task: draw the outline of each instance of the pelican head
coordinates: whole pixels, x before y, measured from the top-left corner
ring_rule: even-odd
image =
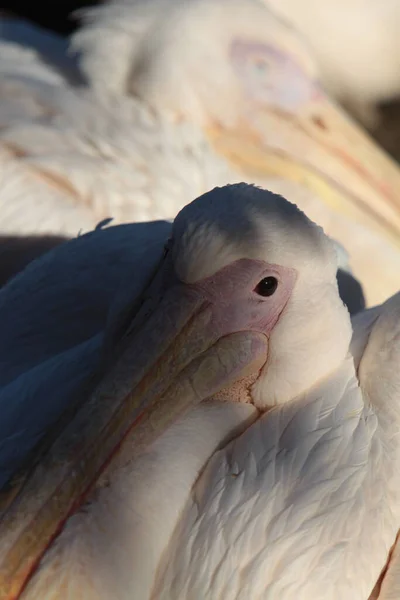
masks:
[[[215,124],[233,129],[242,125],[250,118],[249,110],[269,106],[293,113],[318,95],[316,89],[317,74],[312,60],[295,33],[257,0],[216,0],[192,0],[188,2],[181,0],[153,0],[149,2],[131,0],[127,2],[112,3],[83,12],[85,26],[73,37],[73,47],[80,52],[80,64],[91,85],[102,93],[135,95],[158,110],[167,109],[173,114],[207,126]],[[169,19],[164,18],[168,10]]]
[[[12,586],[18,578],[14,575],[20,568],[25,578],[75,505],[77,498],[83,499],[91,488],[101,485],[121,462],[131,461],[166,430],[177,418],[195,405],[209,398],[250,403],[261,411],[294,398],[331,372],[347,355],[351,334],[349,315],[339,297],[336,279],[337,253],[331,240],[294,205],[279,196],[250,185],[238,184],[214,189],[185,207],[174,220],[171,236],[159,265],[142,295],[129,301],[129,309],[120,311],[124,318],[111,319],[106,339],[108,371],[102,382],[55,443],[52,450],[25,487],[22,500],[11,506],[8,531],[2,533],[2,563],[0,573],[5,573],[6,558],[19,563],[6,568],[13,573]],[[28,535],[29,561],[24,553],[11,551],[17,543],[23,544],[21,519],[29,530],[35,529],[35,535]],[[79,431],[79,446],[67,442],[76,437]]]
[[[237,330],[254,329],[268,337],[268,358],[252,391],[254,403],[260,408],[289,400],[307,389],[316,379],[325,375],[341,360],[348,347],[351,334],[347,312],[339,297],[335,275],[337,267],[336,248],[320,227],[311,222],[297,207],[279,196],[253,186],[238,184],[216,189],[202,196],[183,209],[176,218],[173,229],[171,256],[177,277],[186,284],[197,285],[204,289],[204,282],[210,281],[214,287],[219,279],[222,287],[216,295],[221,313],[221,322],[228,320],[230,327],[234,326]],[[269,282],[271,290],[264,290],[265,282]]]

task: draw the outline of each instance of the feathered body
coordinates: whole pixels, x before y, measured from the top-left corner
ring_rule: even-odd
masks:
[[[1,400],[7,400],[7,388],[13,385],[21,408],[8,403],[15,420],[3,420],[3,443],[9,452],[13,441],[6,433],[22,426],[17,413],[25,415],[27,400],[35,398],[35,419],[27,413],[25,441],[31,443],[37,423],[48,426],[66,403],[79,401],[83,369],[92,375],[114,318],[133,304],[163,252],[165,238],[171,235],[170,252],[176,276],[192,290],[210,284],[219,290],[217,306],[223,305],[228,284],[229,298],[245,294],[246,278],[235,277],[218,289],[217,275],[244,258],[249,262],[268,259],[284,281],[285,273],[294,269],[293,290],[269,338],[268,359],[251,389],[252,403],[234,402],[237,392],[203,402],[176,422],[137,458],[129,436],[85,505],[70,518],[21,595],[21,600],[123,599],[214,598],[237,600],[244,598],[367,599],[386,562],[400,524],[398,472],[400,457],[398,434],[400,382],[396,378],[399,297],[356,318],[349,354],[351,330],[348,316],[339,299],[335,280],[336,252],[320,230],[285,201],[244,185],[211,192],[182,211],[171,229],[169,223],[135,225],[99,230],[62,246],[30,266],[0,292],[4,314],[10,304],[22,315],[15,334],[11,322],[0,349],[6,359]],[[25,341],[11,352],[10,335]],[[131,245],[135,227],[142,245]],[[139,361],[138,350],[131,342],[130,355]],[[135,363],[125,358],[125,371],[131,371]],[[221,314],[232,316],[229,301]],[[29,294],[33,305],[21,304]],[[92,303],[92,319],[84,316]],[[251,303],[250,315],[261,305]],[[50,393],[55,404],[45,402]]]

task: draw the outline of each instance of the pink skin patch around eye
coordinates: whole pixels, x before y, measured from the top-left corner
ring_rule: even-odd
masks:
[[[191,286],[194,292],[201,294],[213,307],[211,327],[221,336],[238,331],[253,331],[263,333],[268,337],[279,319],[290,297],[296,281],[296,270],[252,259],[240,259],[222,269],[212,276],[196,283]],[[222,390],[213,396],[214,401],[252,403],[251,389],[259,375],[257,371],[236,382],[231,386]],[[278,282],[276,290],[271,296],[265,297],[259,295],[255,290],[259,282],[266,277],[275,277]]]
[[[253,331],[269,335],[278,320],[290,297],[296,280],[296,271],[290,268],[264,262],[260,260],[250,259],[240,259],[223,268],[213,275],[190,286],[194,292],[200,293],[213,306],[213,316],[212,325],[220,336],[239,331]],[[266,277],[275,277],[278,283],[276,291],[271,296],[265,297],[258,294],[255,289],[259,282]]]
[[[230,49],[231,59],[237,73],[243,81],[246,91],[253,99],[289,112],[294,112],[309,102],[314,100],[319,92],[319,86],[301,67],[295,59],[272,45],[238,39],[233,42]],[[257,63],[266,68],[257,73]]]
[[[232,347],[232,351],[243,356],[241,381],[225,390],[225,399],[246,402],[251,401],[250,390],[267,358],[268,352],[268,338],[286,306],[295,285],[297,273],[294,269],[253,259],[240,259],[222,268],[211,276],[189,284],[175,272],[172,256],[167,255],[163,264],[142,299],[141,307],[124,335],[125,344],[134,333],[144,341],[139,358],[144,364],[167,351],[171,342],[187,327],[191,333],[185,337],[185,343],[180,351],[188,355],[197,355],[199,348],[208,349],[217,344],[220,339],[231,334],[241,333],[246,347]],[[255,291],[259,283],[266,277],[275,277],[277,284],[274,293],[266,297]],[[228,353],[221,362],[225,364],[225,371],[229,372],[231,363],[235,365],[235,360],[231,361]],[[250,369],[244,368],[246,361]]]

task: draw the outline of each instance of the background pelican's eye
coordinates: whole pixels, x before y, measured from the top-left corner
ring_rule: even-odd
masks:
[[[255,70],[260,74],[266,74],[268,71],[270,66],[266,60],[256,57],[253,61],[253,65]]]
[[[275,292],[278,286],[278,281],[274,276],[270,276],[262,279],[257,285],[254,291],[261,296],[265,297],[272,296]]]

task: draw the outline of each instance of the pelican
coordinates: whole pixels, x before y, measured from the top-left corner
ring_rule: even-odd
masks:
[[[320,2],[313,0],[264,0],[274,11],[294,26],[305,38],[316,61],[322,82],[329,92],[347,107],[367,126],[373,128],[379,123],[378,104],[400,97],[400,46],[398,36],[400,24],[400,8],[396,0],[383,0],[378,3],[373,0],[340,0]]]
[[[245,180],[260,184],[293,200],[349,251],[352,269],[364,286],[368,305],[382,302],[400,287],[399,197],[400,181],[398,169],[322,91],[314,64],[296,33],[258,0],[120,0],[86,11],[81,28],[71,42],[86,86],[71,83],[64,75],[57,82],[33,83],[25,78],[13,79],[8,69],[1,83],[0,101],[1,227],[3,234],[75,234],[91,230],[99,220],[112,216],[116,222],[171,219],[190,197],[195,197],[213,187]],[[13,98],[21,98],[34,96],[34,110],[26,112]],[[47,65],[42,50],[35,55],[43,70]],[[11,96],[12,119],[8,86],[16,85],[17,92]],[[4,43],[10,44],[11,32]]]
[[[271,192],[241,183],[212,190],[185,207],[176,218],[166,240],[158,229],[166,224],[141,225],[145,243],[133,245],[130,224],[93,232],[62,245],[29,266],[0,291],[1,339],[1,427],[0,483],[11,486],[3,495],[0,540],[0,590],[2,599],[40,600],[95,599],[258,598],[367,600],[386,564],[400,524],[400,489],[397,474],[399,456],[396,365],[398,298],[361,316],[356,346],[349,352],[352,330],[349,315],[339,297],[336,280],[337,253],[331,240],[293,204]],[[376,376],[384,366],[385,379]]]

